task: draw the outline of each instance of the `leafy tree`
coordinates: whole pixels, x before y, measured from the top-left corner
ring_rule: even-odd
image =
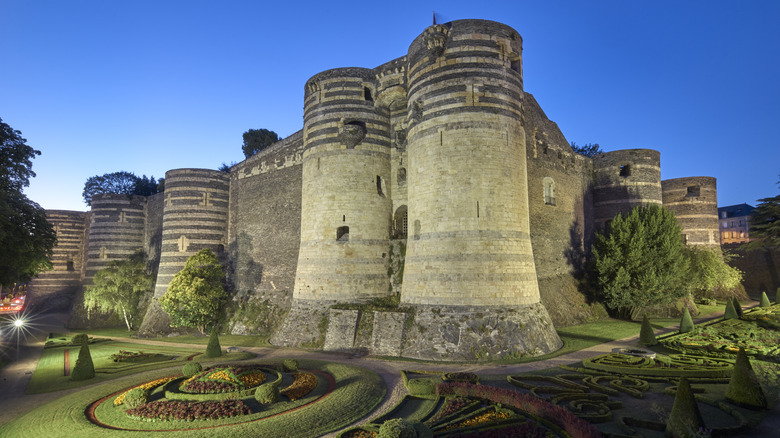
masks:
[[[750,233],[751,241],[744,246],[748,249],[756,249],[762,247],[775,247],[780,246],[780,194],[774,197],[759,199],[760,204],[753,210],[750,222]],[[780,186],[780,181],[777,182]]]
[[[596,295],[606,306],[622,317],[629,317],[634,309],[648,306],[668,304],[687,295],[689,291],[687,284],[690,263],[685,254],[685,246],[681,237],[682,233],[674,214],[670,211],[658,205],[637,206],[630,213],[616,216],[607,228],[596,235],[593,247],[593,272],[597,289]]]
[[[690,246],[686,246],[685,252],[690,261],[690,277],[689,282],[692,286],[694,295],[698,298],[705,298],[726,299],[738,296],[746,298],[742,284],[742,272],[726,263],[732,256],[712,249]]]
[[[573,140],[571,143],[571,147],[574,152],[584,156],[592,158],[597,155],[604,152],[600,147],[598,143],[592,144],[591,143],[581,146],[577,145]]]
[[[184,269],[175,275],[169,286],[167,291],[159,300],[161,307],[171,318],[171,325],[198,328],[201,333],[205,333],[206,328],[214,325],[218,320],[227,302],[228,295],[224,287],[225,273],[217,258],[211,250],[203,249],[187,259]]]
[[[0,119],[0,286],[10,286],[18,282],[25,282],[39,273],[52,267],[50,259],[56,240],[56,234],[52,226],[46,219],[46,212],[41,206],[27,198],[21,190],[29,185],[29,179],[36,175],[32,170],[32,159],[41,153],[27,144],[20,131],[14,130]]]
[[[108,266],[95,274],[93,285],[87,286],[84,293],[84,306],[88,312],[96,309],[103,312],[113,313],[122,316],[126,324],[128,330],[133,330],[137,316],[141,314],[139,307],[143,296],[153,290],[154,284],[154,277],[147,272],[144,252],[138,252],[126,260],[112,261]]]
[[[160,186],[163,185],[163,179],[158,183],[153,176],[150,179],[145,176],[139,177],[130,172],[124,171],[120,171],[91,177],[86,180],[82,195],[86,204],[91,205],[92,198],[98,194],[116,194],[148,196],[162,191]]]
[[[271,145],[279,140],[278,135],[273,131],[265,129],[250,129],[243,133],[243,141],[242,150],[246,158],[248,158],[260,151]]]

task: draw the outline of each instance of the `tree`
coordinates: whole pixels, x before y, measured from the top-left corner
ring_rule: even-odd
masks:
[[[52,267],[50,259],[56,240],[56,234],[52,226],[46,219],[46,212],[41,206],[27,198],[21,190],[29,185],[29,179],[36,175],[32,170],[32,159],[41,153],[27,144],[20,131],[14,130],[0,119],[0,286],[9,286],[19,282],[25,282],[39,273]]]
[[[162,178],[158,184],[153,176],[149,179],[145,175],[138,177],[133,173],[125,171],[120,171],[91,177],[86,180],[82,195],[86,204],[90,206],[93,197],[98,194],[116,194],[148,196],[158,193],[163,182]]]
[[[604,152],[600,147],[598,143],[592,144],[591,143],[581,146],[577,145],[573,140],[571,143],[571,147],[574,152],[581,155],[592,158],[597,155]]]
[[[250,129],[243,133],[243,141],[242,150],[246,158],[248,158],[260,151],[271,145],[279,140],[278,135],[273,131],[265,129]]]
[[[225,276],[224,271],[217,258],[211,250],[203,249],[187,259],[184,269],[175,275],[169,286],[167,291],[159,300],[161,307],[171,318],[171,325],[198,328],[201,333],[205,333],[206,328],[214,325],[218,320],[228,300],[228,295],[224,287]]]
[[[762,247],[775,247],[780,246],[780,194],[774,197],[759,199],[759,203],[752,213],[750,223],[750,233],[751,241],[744,246],[748,249],[756,249]],[[780,181],[777,182],[780,186]]]
[[[685,251],[690,261],[690,277],[689,282],[692,286],[692,291],[696,298],[728,299],[734,297],[747,298],[742,285],[742,272],[726,263],[732,256],[724,254],[717,250],[692,246],[686,246]]]
[[[100,311],[121,315],[125,322],[128,330],[133,330],[137,316],[141,314],[139,306],[144,295],[152,292],[154,285],[154,277],[147,272],[145,258],[145,253],[138,252],[126,260],[112,261],[108,266],[95,274],[93,285],[87,286],[84,293],[84,306],[88,312],[96,309]]]
[[[633,209],[630,213],[618,215],[605,230],[597,233],[593,247],[593,272],[597,289],[596,295],[606,306],[622,317],[630,316],[633,309],[647,306],[668,304],[687,295],[690,291],[686,281],[689,271],[689,261],[684,252],[685,248],[680,227],[673,213],[662,207],[654,204],[645,207],[639,206]]]

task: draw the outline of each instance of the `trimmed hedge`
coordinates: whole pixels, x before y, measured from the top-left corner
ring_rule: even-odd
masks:
[[[739,316],[734,305],[734,300],[727,300],[726,307],[724,313],[723,319],[725,320],[732,319],[737,319]]]
[[[288,372],[294,372],[298,371],[299,365],[297,360],[293,359],[285,359],[282,363],[282,367],[283,371]]]
[[[667,436],[680,437],[686,437],[697,431],[705,426],[704,422],[689,383],[685,377],[682,377],[679,382],[672,410],[666,425],[666,432]]]
[[[85,341],[81,346],[77,360],[71,374],[71,380],[76,381],[87,380],[95,377],[95,371],[94,366],[90,352],[88,343]]]
[[[268,405],[274,403],[279,399],[280,393],[277,383],[267,383],[257,387],[254,393],[254,397],[256,401],[262,405]]]
[[[682,316],[679,328],[679,333],[686,333],[692,331],[694,326],[693,320],[687,307],[685,307],[684,312]]]
[[[760,307],[764,308],[769,307],[771,305],[769,300],[767,296],[765,291],[762,291],[762,294],[760,302]]]

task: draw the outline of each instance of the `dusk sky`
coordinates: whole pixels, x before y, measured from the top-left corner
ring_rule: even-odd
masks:
[[[0,0],[0,117],[43,153],[33,161],[34,178],[25,193],[46,209],[87,210],[81,195],[87,177],[123,170],[160,178],[170,169],[190,167],[212,168],[242,160],[242,132],[266,127],[285,137],[302,128],[304,83],[322,70],[344,67],[374,67],[404,55],[413,39],[432,23],[432,10],[440,22],[473,18],[493,20],[512,26],[523,38],[524,85],[568,139],[579,144],[599,143],[605,151],[647,147],[661,151],[662,179],[690,176],[716,176],[720,206],[748,203],[778,194],[780,159],[780,0],[728,1],[627,1],[623,0],[519,1],[264,2],[256,1],[75,0],[63,1]]]

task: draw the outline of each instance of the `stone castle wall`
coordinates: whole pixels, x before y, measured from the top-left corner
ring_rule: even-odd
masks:
[[[709,243],[710,209],[716,204],[714,179],[701,178],[660,181],[660,154],[655,150],[637,149],[603,153],[591,159],[574,153],[557,125],[549,120],[534,97],[522,89],[522,40],[514,28],[484,20],[461,20],[429,27],[412,42],[406,55],[374,68],[340,68],[317,73],[305,83],[303,129],[223,172],[203,169],[178,169],[167,172],[165,192],[147,198],[97,197],[85,229],[83,283],[108,262],[143,248],[158,272],[155,291],[140,333],[149,335],[171,331],[168,319],[156,301],[191,254],[209,247],[224,260],[233,297],[228,330],[234,333],[272,332],[275,344],[452,360],[546,353],[561,346],[553,325],[569,325],[593,317],[593,308],[580,290],[583,271],[594,233],[615,216],[639,205],[666,203],[679,214],[690,243]],[[364,303],[377,299],[401,304],[381,311],[361,310]],[[688,196],[688,185],[700,187],[698,200]]]

